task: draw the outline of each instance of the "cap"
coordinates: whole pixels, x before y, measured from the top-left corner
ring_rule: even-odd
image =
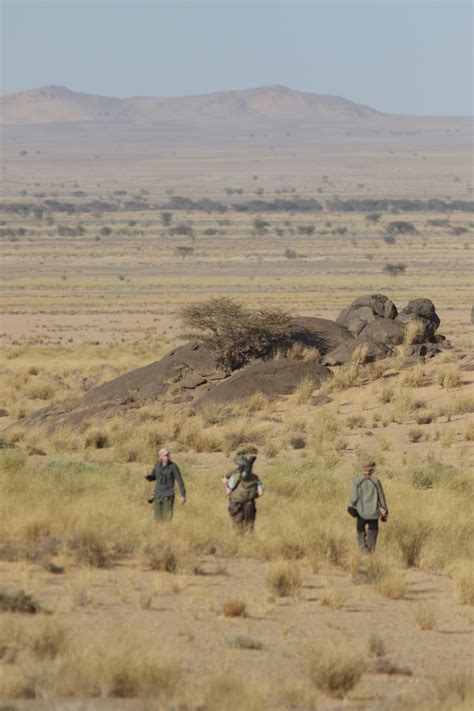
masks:
[[[167,448],[163,448],[159,450],[159,456],[169,455],[169,450]]]
[[[375,460],[371,459],[367,459],[363,461],[363,469],[370,469],[375,467],[377,465],[376,464]]]
[[[239,454],[234,458],[234,462],[239,466],[245,467],[248,463],[246,458],[241,454]]]

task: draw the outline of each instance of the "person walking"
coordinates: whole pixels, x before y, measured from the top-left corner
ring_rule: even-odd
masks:
[[[238,467],[222,478],[223,480],[225,492],[229,499],[228,504],[228,511],[235,528],[241,531],[248,530],[253,530],[256,518],[256,507],[255,503],[256,499],[262,496],[264,492],[264,487],[259,478],[252,469],[257,455],[246,456],[240,454],[233,460]]]
[[[186,499],[186,494],[185,485],[178,466],[171,460],[169,450],[163,447],[159,452],[159,458],[150,473],[145,475],[145,479],[149,481],[156,481],[154,493],[149,501],[153,503],[155,519],[162,522],[171,520],[173,513],[175,494],[175,485],[177,483],[180,495],[181,503],[185,505]]]
[[[363,466],[363,475],[357,477],[353,482],[350,495],[350,502],[349,513],[357,518],[356,523],[357,540],[360,550],[364,552],[374,552],[378,535],[378,524],[379,518],[386,522],[388,515],[388,509],[382,485],[379,479],[373,475],[376,465],[374,460],[368,459]]]

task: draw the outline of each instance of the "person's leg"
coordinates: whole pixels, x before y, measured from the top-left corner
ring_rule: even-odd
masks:
[[[174,496],[170,496],[163,500],[162,511],[163,521],[171,521],[173,513],[174,501]]]
[[[365,525],[366,525],[366,521],[358,515],[356,522],[357,541],[359,547],[362,552],[367,552],[368,549],[367,545]]]
[[[161,497],[155,497],[153,504],[154,508],[154,515],[156,520],[158,521],[162,521],[163,519],[163,501]]]
[[[367,546],[369,552],[374,552],[376,547],[376,543],[378,534],[378,519],[368,520]]]
[[[243,511],[243,523],[244,527],[248,530],[253,530],[255,522],[256,516],[256,507],[254,501],[249,501],[244,504]]]
[[[232,521],[234,528],[242,528],[244,519],[243,506],[240,502],[229,502],[228,507],[228,511]]]

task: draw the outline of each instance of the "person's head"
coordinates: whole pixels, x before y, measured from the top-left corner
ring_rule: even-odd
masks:
[[[234,458],[234,462],[237,466],[240,471],[241,471],[246,468],[246,467],[248,463],[246,458],[241,453]]]
[[[363,467],[364,476],[369,477],[373,474],[376,464],[376,463],[373,459],[369,459],[365,461],[364,460]]]
[[[168,449],[167,448],[163,448],[159,450],[159,457],[160,461],[164,464],[167,464],[170,460],[170,454]]]

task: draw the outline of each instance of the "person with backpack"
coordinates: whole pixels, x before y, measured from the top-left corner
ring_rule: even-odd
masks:
[[[149,481],[156,481],[155,490],[148,503],[153,503],[155,519],[160,522],[172,520],[175,495],[175,484],[178,485],[182,505],[186,502],[186,492],[184,483],[178,466],[171,460],[169,450],[163,447],[159,452],[159,458],[150,473],[145,475],[145,479]]]
[[[378,520],[386,521],[388,517],[388,509],[382,485],[379,479],[372,475],[376,466],[375,460],[369,459],[363,465],[363,475],[358,476],[353,482],[350,495],[350,505],[347,511],[357,519],[356,523],[357,541],[361,552],[374,552],[378,535]]]
[[[256,518],[256,507],[255,503],[256,499],[262,496],[264,492],[264,488],[259,478],[252,470],[256,455],[245,456],[239,453],[233,461],[238,467],[223,477],[224,488],[226,496],[228,496],[228,511],[235,528],[241,531],[248,530],[253,530]]]

